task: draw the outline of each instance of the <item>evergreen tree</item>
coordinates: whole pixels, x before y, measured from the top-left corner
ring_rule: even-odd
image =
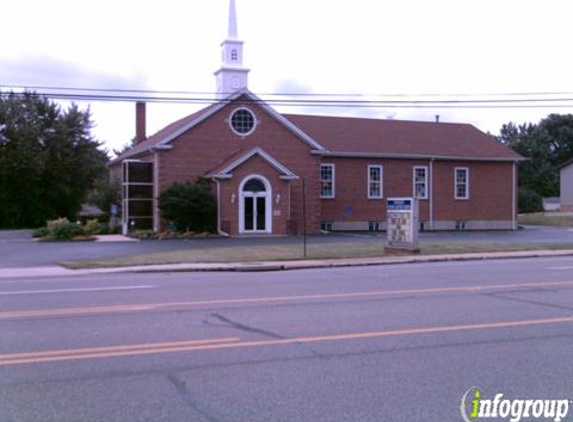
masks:
[[[107,153],[100,149],[101,144],[94,140],[90,133],[92,127],[89,111],[81,111],[75,104],[63,111],[58,105],[45,98],[29,92],[22,94],[0,92],[0,228],[36,227],[43,225],[46,220],[61,217],[65,217],[74,220],[88,192],[92,187],[95,179],[106,171]]]

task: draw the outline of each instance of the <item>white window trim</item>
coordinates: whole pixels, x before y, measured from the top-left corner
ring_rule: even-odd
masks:
[[[456,167],[454,170],[454,196],[456,200],[469,200],[470,196],[470,172],[468,167]],[[460,170],[464,170],[466,173],[466,179],[465,183],[466,189],[465,191],[466,195],[464,196],[458,196],[458,189],[457,172]]]
[[[322,167],[330,167],[332,171],[332,195],[323,195],[322,192],[322,188],[321,191],[320,198],[326,199],[330,199],[335,198],[336,186],[336,177],[335,164],[331,163],[321,163],[320,166],[320,170],[322,170]],[[321,184],[323,180],[322,177],[322,171],[320,171],[319,177],[319,181]]]
[[[367,195],[368,199],[383,199],[384,197],[383,178],[383,166],[381,165],[368,165],[367,168]],[[370,186],[372,181],[371,178],[371,169],[373,169],[374,168],[379,169],[380,171],[380,194],[379,196],[375,196],[371,195],[370,190]]]
[[[272,197],[272,186],[267,178],[259,174],[252,174],[245,177],[239,186],[238,196],[239,198],[238,204],[239,224],[239,234],[246,234],[261,233],[272,234],[272,208],[273,204]],[[265,193],[257,196],[265,197],[265,230],[246,230],[244,226],[245,204],[245,196],[251,196],[255,197],[258,195],[252,195],[246,194],[243,190],[246,183],[252,179],[258,179],[262,181],[266,189]]]
[[[256,114],[251,110],[247,107],[238,107],[231,112],[229,116],[228,121],[229,126],[233,133],[240,137],[244,138],[250,135],[255,132],[256,129],[258,124],[258,120]],[[232,120],[233,115],[237,112],[243,110],[244,110],[250,113],[253,117],[253,126],[250,131],[243,133],[242,133],[238,131],[233,127]]]
[[[413,197],[418,199],[427,200],[429,195],[428,174],[428,166],[414,166],[412,172],[412,181]],[[424,176],[425,194],[424,196],[417,196],[416,193],[416,171],[419,169],[423,169],[425,177]]]

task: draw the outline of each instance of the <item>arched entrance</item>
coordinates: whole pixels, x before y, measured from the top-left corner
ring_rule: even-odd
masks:
[[[271,186],[267,179],[262,176],[256,175],[250,175],[244,179],[239,188],[239,233],[244,234],[265,233],[272,234],[272,191]]]

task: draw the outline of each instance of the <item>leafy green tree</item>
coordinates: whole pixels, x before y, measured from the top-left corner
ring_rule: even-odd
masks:
[[[64,217],[74,220],[79,209],[95,179],[105,172],[108,159],[106,152],[100,149],[101,144],[94,140],[90,133],[92,126],[89,111],[82,111],[74,104],[64,111],[56,104],[36,94],[27,92],[23,94],[0,92],[0,205],[0,227],[9,228],[42,226],[49,219]]]
[[[532,190],[527,188],[522,187],[518,189],[518,212],[523,213],[530,213],[543,211],[543,198],[536,192]]]
[[[193,184],[188,182],[182,183],[175,183],[161,193],[159,200],[159,207],[164,218],[172,222],[178,230],[213,231],[215,227],[216,213],[216,202],[208,182],[199,178]]]
[[[517,126],[513,123],[503,125],[500,134],[499,140],[528,159],[519,165],[519,186],[535,192],[543,197],[559,195],[559,166],[565,162],[573,158],[573,115],[564,115],[552,114],[537,124],[525,124]]]

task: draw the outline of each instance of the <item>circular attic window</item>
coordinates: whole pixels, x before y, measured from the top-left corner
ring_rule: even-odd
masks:
[[[244,136],[250,135],[255,130],[256,124],[256,120],[255,116],[253,112],[246,108],[240,108],[233,111],[230,118],[230,125],[232,129],[237,135]]]

